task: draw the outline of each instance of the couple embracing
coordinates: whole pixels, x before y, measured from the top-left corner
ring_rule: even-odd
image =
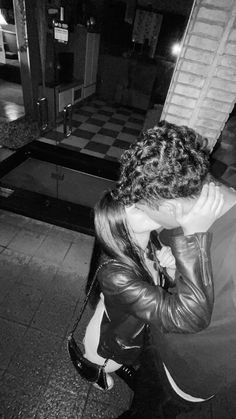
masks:
[[[87,328],[84,340],[85,357],[97,365],[103,365],[106,376],[106,389],[113,386],[112,372],[116,371],[130,386],[134,391],[133,401],[129,411],[123,413],[119,418],[190,418],[211,418],[228,419],[236,417],[236,404],[234,395],[236,388],[236,191],[215,180],[210,173],[210,151],[206,140],[190,128],[163,122],[143,134],[122,156],[120,177],[115,189],[106,193],[95,207],[95,232],[101,251],[97,276],[98,301],[94,315]]]

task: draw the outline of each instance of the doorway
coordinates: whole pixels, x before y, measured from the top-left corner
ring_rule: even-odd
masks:
[[[97,92],[100,99],[138,109],[146,114],[155,107],[154,117],[143,127],[148,128],[159,121],[174,70],[179,51],[192,8],[193,1],[182,0],[176,4],[170,1],[163,2],[153,1],[139,1],[105,0],[99,3],[101,9],[95,7],[94,1],[90,1],[93,5],[98,17],[101,35],[98,75],[98,85]]]
[[[8,122],[13,121],[23,116],[25,112],[22,87],[21,83],[20,66],[17,43],[16,29],[13,5],[13,0],[5,0],[4,2],[0,2],[0,122]]]

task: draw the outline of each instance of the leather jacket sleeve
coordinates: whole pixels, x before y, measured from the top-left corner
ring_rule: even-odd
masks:
[[[194,235],[184,236],[176,236],[172,238],[171,248],[176,260],[176,265],[178,273],[176,280],[176,286],[171,293],[158,286],[154,286],[138,278],[136,274],[117,262],[108,265],[99,272],[98,279],[101,285],[101,289],[105,296],[105,303],[109,316],[109,309],[114,313],[120,307],[128,313],[147,323],[152,324],[161,329],[162,332],[171,332],[188,333],[197,332],[207,327],[210,321],[213,307],[213,289],[212,272],[210,258],[210,233],[199,233]],[[116,316],[119,317],[119,311]]]

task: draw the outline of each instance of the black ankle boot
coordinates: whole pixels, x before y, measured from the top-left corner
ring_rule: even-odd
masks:
[[[115,371],[116,375],[118,376],[125,381],[125,382],[134,392],[136,370],[131,366],[123,365],[119,368],[119,369]]]

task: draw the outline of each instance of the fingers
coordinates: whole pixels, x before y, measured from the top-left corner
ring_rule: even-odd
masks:
[[[183,208],[181,203],[176,201],[175,210],[175,217],[178,222],[179,219],[180,221],[183,215]]]
[[[193,208],[196,212],[200,211],[205,206],[208,201],[209,203],[208,199],[213,200],[215,199],[213,197],[214,193],[214,189],[211,185],[210,187],[211,184],[204,184],[201,193]]]
[[[224,202],[223,194],[221,193],[220,188],[219,186],[215,186],[215,195],[214,200],[210,208],[213,214],[215,214],[217,217],[220,214],[223,206]]]
[[[220,193],[220,198],[217,208],[216,206],[215,214],[217,218],[221,213],[224,203],[224,198],[222,193]]]
[[[212,181],[208,186],[207,184],[203,186],[202,191],[194,207],[194,209],[197,213],[201,212],[203,213],[211,211],[212,214],[219,215],[223,205],[223,196],[220,190],[219,186],[215,185]]]
[[[206,209],[212,209],[214,212],[215,208],[216,207],[214,207],[218,200],[219,196],[219,187],[215,185],[215,184],[211,182],[208,186],[208,196],[205,202],[204,207]]]

